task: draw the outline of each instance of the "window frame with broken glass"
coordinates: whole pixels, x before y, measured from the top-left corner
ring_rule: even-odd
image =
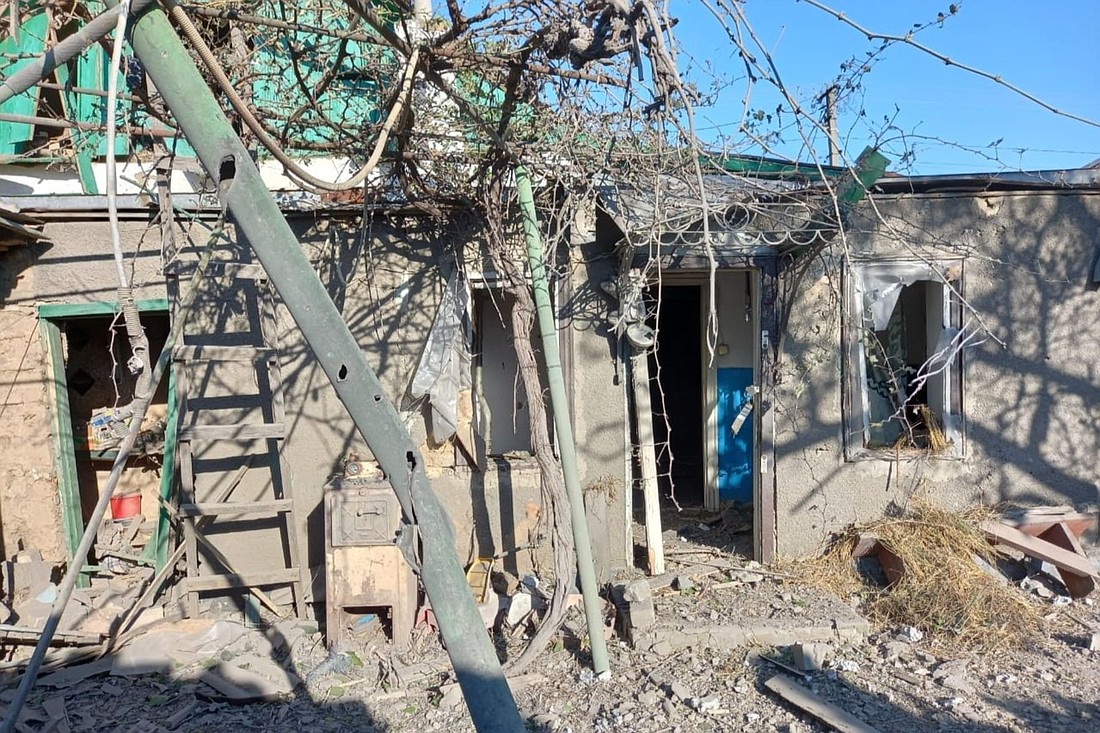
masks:
[[[964,329],[963,324],[963,264],[961,260],[874,260],[852,260],[845,269],[843,390],[842,394],[845,460],[914,458],[924,456],[959,460],[965,456],[965,424],[962,406]]]

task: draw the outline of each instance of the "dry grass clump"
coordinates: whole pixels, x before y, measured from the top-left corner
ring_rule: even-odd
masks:
[[[866,598],[869,615],[878,623],[893,625],[912,625],[929,634],[933,641],[946,646],[984,651],[1024,641],[1039,629],[1040,616],[1017,589],[990,576],[975,563],[976,556],[992,563],[995,552],[976,527],[990,513],[975,511],[957,515],[922,502],[913,505],[906,516],[887,518],[849,530],[821,557],[803,564],[800,574],[802,579],[843,596],[858,593]],[[905,570],[901,578],[885,589],[866,582],[858,573],[851,552],[859,535],[876,535],[881,545],[902,560]]]

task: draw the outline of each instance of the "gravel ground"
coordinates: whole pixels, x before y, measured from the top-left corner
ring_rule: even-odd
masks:
[[[594,679],[583,643],[583,620],[578,609],[572,610],[561,639],[516,681],[516,699],[530,730],[587,732],[824,731],[831,729],[770,692],[763,683],[776,675],[785,675],[815,694],[883,733],[926,731],[1100,731],[1100,652],[1088,651],[1093,630],[1100,630],[1100,604],[1088,599],[1060,605],[1032,593],[1027,596],[1044,614],[1043,626],[1028,645],[984,655],[950,653],[934,639],[896,628],[877,628],[861,641],[829,643],[824,670],[793,674],[790,648],[686,649],[665,655],[635,650],[609,628],[610,680]],[[431,629],[419,629],[410,650],[393,656],[378,625],[341,653],[329,655],[316,628],[301,622],[282,645],[266,643],[261,632],[253,629],[215,658],[181,666],[164,675],[124,676],[98,675],[64,688],[37,687],[25,711],[23,730],[84,731],[473,731],[466,709],[448,676],[447,657]],[[721,625],[748,619],[803,619],[810,623],[832,619],[846,604],[829,594],[758,567],[731,573],[729,568],[749,565],[720,542],[704,545],[684,536],[683,527],[670,533],[670,566],[706,570],[691,577],[690,589],[663,588],[653,592],[659,623]],[[306,682],[277,702],[229,704],[197,677],[217,661],[243,666],[258,653],[269,655]],[[498,631],[497,646],[506,660],[522,649],[524,628]],[[0,692],[0,701],[10,701],[18,678],[9,678]]]

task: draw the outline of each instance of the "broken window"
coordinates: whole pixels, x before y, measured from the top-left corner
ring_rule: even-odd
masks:
[[[961,310],[962,268],[960,263],[881,262],[877,263],[853,263],[849,276],[845,391],[847,456],[851,459],[873,455],[878,451],[931,453],[956,457],[963,454],[961,400],[962,345]]]

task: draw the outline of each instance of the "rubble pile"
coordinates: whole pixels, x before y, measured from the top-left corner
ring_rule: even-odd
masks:
[[[971,583],[975,572],[1002,590],[1032,627],[1026,645],[1012,645],[1001,627],[985,626],[986,641],[960,645],[958,628],[901,621],[875,610],[882,599],[924,576],[920,557],[884,525],[854,531],[845,561],[849,569],[874,561],[882,584],[873,594],[835,594],[805,579],[820,563],[767,568],[702,540],[717,526],[688,539],[681,529],[669,555],[670,573],[647,578],[635,570],[610,585],[604,601],[612,676],[604,681],[592,673],[579,597],[575,597],[558,637],[527,672],[508,679],[530,731],[698,733],[717,731],[977,731],[988,733],[1090,729],[1100,717],[1100,609],[1079,577],[1095,578],[1095,567],[1065,514],[1028,514],[967,523],[965,545],[952,545],[942,527],[920,552],[954,555],[942,565],[952,569],[971,552],[964,580],[937,574],[938,583]],[[318,622],[251,612],[247,604],[209,603],[202,618],[183,619],[168,595],[113,647],[102,640],[113,632],[109,619],[98,634],[87,630],[97,608],[113,618],[127,614],[150,579],[140,567],[76,595],[84,639],[56,652],[20,717],[18,731],[153,733],[172,731],[472,731],[468,712],[428,608],[422,609],[407,645],[393,644],[386,614],[364,613],[341,643],[330,648]],[[546,612],[547,600],[535,575],[519,578],[494,570],[490,577],[473,573],[489,633],[505,666],[522,651]],[[40,625],[31,605],[55,572],[30,553],[5,574],[26,627],[4,626],[7,649],[34,641],[10,630]],[[21,669],[18,659],[0,666],[0,700],[10,700]],[[1063,533],[1073,535],[1065,554],[1050,550]],[[861,617],[856,607],[870,611],[877,625]],[[926,529],[934,525],[929,514],[921,516]]]

